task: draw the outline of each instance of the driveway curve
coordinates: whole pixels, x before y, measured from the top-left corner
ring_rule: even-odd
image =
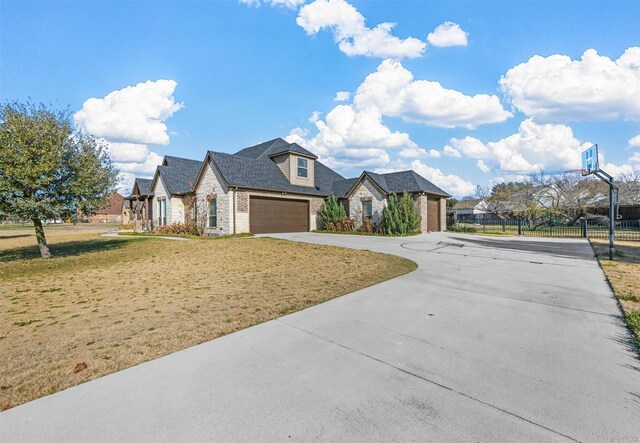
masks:
[[[405,256],[420,265],[414,272],[322,304],[87,383],[0,413],[0,441],[311,441],[637,441],[640,430],[640,365],[609,287],[586,240],[494,238],[439,233],[399,238],[304,233],[276,235],[284,239],[371,250]]]

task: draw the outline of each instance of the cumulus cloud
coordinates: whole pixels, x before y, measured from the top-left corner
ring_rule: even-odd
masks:
[[[119,190],[129,190],[135,177],[151,177],[162,160],[162,156],[149,149],[148,144],[168,144],[170,139],[165,121],[184,106],[175,101],[173,94],[177,85],[174,80],[159,80],[141,83],[111,92],[103,98],[91,98],[85,101],[82,108],[73,115],[76,125],[84,132],[99,138],[106,145],[115,167],[120,171]]]
[[[342,102],[347,101],[350,99],[351,95],[351,93],[347,91],[340,91],[336,93],[336,95],[333,101]]]
[[[426,40],[432,45],[438,47],[463,46],[467,46],[468,44],[467,38],[468,34],[460,28],[460,25],[450,21],[446,21],[435,28],[433,32],[429,33]]]
[[[316,153],[322,161],[326,162],[329,166],[341,168],[352,167],[368,167],[386,165],[390,160],[386,149],[405,148],[418,149],[417,145],[411,140],[408,134],[391,130],[383,124],[381,112],[373,107],[357,111],[352,105],[338,105],[328,113],[324,120],[317,118],[313,120],[317,130],[317,135],[305,140],[306,133],[299,128],[294,129],[287,138],[290,143],[294,141]]]
[[[444,147],[443,152],[445,155],[456,158],[460,158],[462,156],[459,150],[456,149],[448,145]]]
[[[169,138],[164,121],[169,118],[184,105],[176,103],[173,96],[177,83],[173,80],[159,80],[142,83],[109,93],[103,98],[91,98],[85,101],[81,110],[75,113],[74,117],[75,123],[87,133],[113,141],[149,144],[169,144]]]
[[[581,154],[591,143],[582,143],[574,137],[572,129],[568,126],[557,124],[537,124],[531,119],[527,119],[519,125],[518,132],[498,141],[485,143],[473,137],[466,137],[462,139],[450,139],[451,148],[456,150],[465,156],[484,161],[476,165],[482,170],[494,166],[503,171],[527,173],[543,169],[551,171],[562,169],[580,169]]]
[[[416,146],[417,147],[413,147],[405,148],[400,151],[398,155],[403,158],[438,158],[442,155],[440,152],[434,149],[427,150]]]
[[[426,47],[425,42],[413,37],[401,39],[391,34],[395,23],[381,23],[373,28],[366,27],[364,16],[351,4],[343,0],[316,0],[301,8],[296,21],[299,26],[303,28],[308,35],[314,35],[324,29],[332,30],[334,38],[340,50],[349,56],[357,56],[407,58],[421,57]]]
[[[490,167],[486,165],[484,161],[480,159],[478,159],[476,163],[476,165],[483,173],[487,173],[491,171],[491,169]]]
[[[368,75],[355,94],[354,103],[360,108],[375,106],[386,116],[400,117],[406,121],[447,128],[461,127],[472,129],[480,125],[501,122],[512,116],[510,112],[504,110],[497,96],[484,94],[469,96],[455,90],[444,88],[439,82],[423,80],[414,80],[413,74],[398,61],[384,60],[374,73]]]
[[[615,61],[606,56],[601,56],[593,49],[586,50],[580,60],[572,60],[569,56],[556,54],[546,57],[535,55],[526,62],[509,69],[500,80],[500,88],[513,106],[528,116],[536,117],[538,121],[575,121],[620,119],[631,120],[640,120],[640,47],[630,47]]]
[[[640,148],[640,135],[637,135],[628,140],[628,145],[631,147],[636,148]]]
[[[294,10],[298,8],[298,7],[306,2],[306,0],[239,0],[240,3],[248,6],[259,7],[263,3],[267,4],[271,4],[273,6],[279,6]]]
[[[444,127],[474,127],[481,124],[502,121],[512,115],[502,108],[497,97],[485,95],[467,96],[457,91],[445,89],[438,82],[415,81],[412,74],[397,61],[384,60],[375,72],[367,76],[356,92],[351,103],[337,105],[322,120],[320,112],[314,112],[309,120],[317,128],[317,134],[310,138],[297,127],[287,138],[308,147],[331,165],[371,166],[376,163],[380,168],[389,162],[388,149],[399,149],[402,158],[437,158],[441,153],[432,149],[427,151],[416,144],[407,133],[392,130],[385,125],[383,117],[400,117],[405,120]],[[443,153],[457,157],[462,156],[452,147],[447,147]],[[371,158],[359,154],[369,153]]]

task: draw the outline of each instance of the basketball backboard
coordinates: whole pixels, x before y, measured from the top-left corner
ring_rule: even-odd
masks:
[[[582,161],[582,174],[587,175],[591,174],[599,170],[598,157],[598,148],[597,143],[583,152],[581,157]]]

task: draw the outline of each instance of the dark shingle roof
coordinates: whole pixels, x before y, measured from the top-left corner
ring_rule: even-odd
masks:
[[[137,185],[140,195],[150,195],[151,191],[152,179],[136,178],[135,177],[134,185],[134,189]]]
[[[331,195],[331,187],[333,182],[344,178],[316,160],[314,173],[315,181],[315,187],[292,185],[276,164],[269,158],[261,155],[256,158],[218,152],[209,151],[209,156],[215,163],[224,179],[228,185],[246,188],[325,196]]]
[[[372,176],[372,173],[367,172],[378,185],[390,193],[417,192],[424,192],[450,198],[449,194],[412,170],[404,171],[382,174],[375,174],[378,178]],[[384,185],[378,182],[380,176],[384,179]]]
[[[332,194],[339,198],[345,197],[347,193],[351,190],[354,185],[358,180],[358,178],[349,178],[351,179],[338,180],[332,183]]]
[[[280,154],[288,152],[292,152],[304,155],[312,158],[317,159],[315,155],[301,146],[295,143],[289,143],[281,138],[279,138],[264,142],[241,150],[232,155],[234,155],[255,159],[274,156]]]
[[[444,197],[450,197],[450,195],[412,170],[381,174],[365,171],[363,174],[369,177],[380,189],[386,193],[400,193],[407,192],[411,193],[418,192],[424,192]],[[358,180],[358,178],[353,178],[334,183],[333,188],[333,193],[338,197],[345,197],[351,190]]]
[[[169,156],[164,156],[163,165],[158,166],[158,171],[169,194],[184,194],[192,192],[198,174],[202,163],[201,161]]]

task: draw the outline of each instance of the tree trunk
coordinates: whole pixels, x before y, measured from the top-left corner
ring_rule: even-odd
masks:
[[[37,242],[39,247],[42,258],[50,258],[51,256],[46,240],[44,230],[42,225],[42,221],[39,219],[32,219],[35,229]]]

